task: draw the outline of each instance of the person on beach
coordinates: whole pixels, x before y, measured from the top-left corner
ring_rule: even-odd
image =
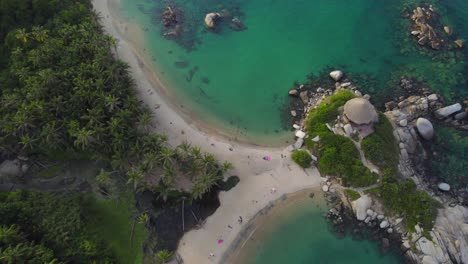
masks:
[[[242,224],[243,220],[241,216],[240,215],[238,220],[239,224]]]

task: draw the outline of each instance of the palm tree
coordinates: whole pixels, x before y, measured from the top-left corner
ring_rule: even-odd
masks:
[[[207,171],[208,171],[216,165],[216,160],[213,154],[207,153],[205,153],[202,158],[201,163],[202,167]]]
[[[196,146],[192,148],[191,151],[190,155],[191,155],[193,159],[199,159],[201,156],[201,148],[197,146]]]
[[[136,168],[132,168],[131,170],[127,172],[128,179],[127,184],[132,183],[133,183],[134,187],[134,190],[136,190],[138,185],[140,182],[143,176],[143,174],[140,170]]]
[[[164,149],[163,147],[159,153],[157,161],[164,167],[168,166],[170,163],[172,166],[174,152],[173,150],[167,147],[164,147]]]
[[[48,34],[48,30],[44,30],[42,26],[36,26],[32,28],[32,30],[31,35],[33,36],[35,40],[39,42],[44,42],[46,38],[47,40]]]
[[[139,216],[138,215],[137,221],[138,223],[143,224],[148,223],[150,219],[149,215],[146,212],[144,213]]]
[[[8,245],[11,244],[15,244],[19,242],[24,239],[23,235],[20,233],[18,228],[16,225],[12,225],[8,227],[6,226],[0,226],[0,244]]]
[[[104,97],[105,103],[106,106],[109,112],[112,112],[117,109],[120,104],[120,103],[119,99],[115,96],[111,94]]]
[[[171,259],[173,254],[170,251],[166,250],[161,250],[157,252],[157,257],[161,260],[162,264],[164,264],[170,260]]]
[[[175,179],[175,170],[173,165],[172,164],[170,165],[165,165],[164,167],[164,171],[162,176],[162,180],[165,185],[169,186],[173,186]]]
[[[30,36],[30,34],[26,32],[26,29],[22,28],[20,29],[18,29],[15,36],[16,38],[17,39],[23,42],[23,43],[27,43],[28,39]]]
[[[147,169],[149,171],[153,169],[158,159],[158,155],[155,151],[151,151],[149,152],[144,154],[144,159],[143,163],[144,165]]]
[[[177,155],[181,162],[186,162],[189,157],[191,148],[191,144],[184,140],[181,144],[176,147],[176,151]]]
[[[204,194],[210,191],[213,186],[217,185],[220,178],[215,174],[202,174],[202,175],[198,177],[192,190],[191,194],[193,199],[201,199],[203,195]]]
[[[166,185],[163,183],[161,183],[157,185],[153,191],[155,193],[157,193],[157,197],[158,199],[162,199],[165,202],[167,202],[167,200],[172,191],[173,191],[177,190],[171,185]]]
[[[144,130],[143,131],[147,132],[151,126],[152,116],[150,112],[146,110],[140,115],[139,120],[139,127]]]
[[[90,144],[94,141],[93,134],[94,136],[94,132],[85,128],[82,128],[77,132],[75,142],[74,140],[74,145],[82,150],[85,150],[88,146],[89,148]]]
[[[222,165],[222,169],[223,173],[226,173],[234,168],[233,164],[227,161],[224,161]]]

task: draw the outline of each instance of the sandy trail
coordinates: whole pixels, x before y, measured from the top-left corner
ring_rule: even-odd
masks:
[[[204,127],[177,109],[161,79],[156,75],[154,70],[147,66],[144,59],[146,55],[143,48],[144,40],[142,32],[137,25],[129,24],[113,14],[112,9],[119,0],[93,0],[94,9],[102,16],[101,22],[106,32],[118,40],[117,56],[122,60],[128,63],[133,77],[136,81],[136,88],[139,99],[154,112],[153,124],[154,132],[166,134],[170,144],[174,146],[187,139],[191,144],[200,146],[203,151],[213,153],[219,161],[227,160],[233,164],[235,168],[231,174],[239,176],[241,180],[237,186],[228,192],[221,192],[220,197],[221,205],[213,215],[207,218],[203,228],[186,233],[180,242],[178,251],[184,262],[190,264],[219,263],[221,258],[242,228],[242,224],[237,222],[240,215],[246,224],[257,212],[284,194],[319,186],[321,180],[319,172],[315,169],[311,169],[306,172],[291,161],[289,152],[284,148],[270,148],[240,143],[221,136],[212,128]],[[266,155],[271,155],[272,161],[266,161],[262,159]],[[271,188],[277,188],[276,193],[271,193]],[[214,253],[215,257],[208,259],[210,253]],[[222,239],[224,243],[218,244],[217,239]]]

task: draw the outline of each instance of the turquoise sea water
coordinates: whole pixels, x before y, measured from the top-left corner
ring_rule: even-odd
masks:
[[[416,0],[258,0],[173,0],[169,1],[149,0],[120,0],[119,15],[126,20],[135,23],[144,31],[146,59],[153,64],[179,105],[183,105],[183,111],[192,114],[197,119],[222,130],[232,138],[242,139],[260,144],[283,143],[290,127],[284,117],[289,112],[284,108],[288,101],[287,93],[295,81],[305,81],[309,74],[317,75],[327,67],[342,69],[351,76],[364,76],[368,78],[357,78],[360,90],[371,94],[376,105],[381,109],[384,101],[399,95],[398,80],[404,74],[415,77],[425,82],[436,92],[443,95],[448,102],[462,101],[468,94],[465,78],[468,74],[468,66],[464,65],[468,57],[466,50],[449,52],[445,58],[438,59],[421,52],[408,36],[407,20],[401,16],[402,6],[418,4]],[[256,250],[245,260],[252,264],[269,263],[397,263],[401,261],[394,255],[380,255],[377,243],[367,241],[355,241],[349,236],[343,239],[336,239],[328,230],[319,210],[305,203],[298,205],[269,223],[261,243],[251,246]],[[457,132],[440,124],[436,124],[436,136],[432,148],[438,154],[433,160],[433,176],[445,178],[450,184],[467,187],[466,152],[468,145],[467,132]],[[452,26],[458,37],[468,41],[468,2],[464,0],[435,1],[444,18],[444,23]],[[185,25],[183,36],[176,41],[162,37],[163,27],[157,14],[168,2],[184,11],[183,17]],[[231,31],[227,23],[221,24],[217,32],[207,31],[202,23],[207,12],[220,11],[224,7],[244,22],[249,29],[239,32]]]
[[[317,206],[317,202],[307,197],[294,201],[293,206],[289,205],[266,216],[270,219],[274,218],[274,221],[267,221],[257,229],[255,233],[243,247],[246,251],[241,256],[232,262],[247,264],[281,264],[285,263],[304,264],[339,264],[343,263],[350,264],[366,264],[371,263],[388,264],[403,263],[403,259],[397,253],[382,253],[377,243],[369,240],[353,240],[350,235],[343,238],[338,238],[329,231],[327,223],[323,216],[326,211],[325,206]]]
[[[401,16],[404,4],[412,6],[419,1],[409,0],[386,1],[382,0],[316,0],[312,1],[296,0],[285,1],[279,0],[200,0],[196,1],[174,0],[167,2],[152,0],[120,0],[119,15],[126,20],[136,23],[144,31],[145,55],[148,62],[153,64],[182,110],[208,125],[222,131],[231,138],[250,141],[259,144],[284,144],[291,139],[287,93],[295,81],[305,81],[309,74],[317,75],[328,67],[344,69],[349,76],[357,76],[366,78],[355,78],[361,91],[371,94],[377,107],[383,110],[383,102],[399,95],[399,78],[404,75],[413,76],[426,83],[449,102],[462,101],[468,94],[465,78],[468,74],[468,68],[465,64],[468,52],[450,51],[442,59],[424,54],[408,36],[408,21]],[[444,23],[452,26],[458,37],[468,40],[468,3],[463,0],[438,1],[436,6],[442,15]],[[184,33],[175,41],[162,36],[164,28],[158,15],[168,2],[183,11]],[[206,13],[226,9],[245,23],[249,29],[239,32],[231,30],[226,22],[221,24],[216,33],[206,30],[203,20]],[[466,180],[461,184],[466,186],[467,171],[456,169],[449,174],[457,177],[444,177],[444,170],[436,169],[443,167],[444,159],[434,159],[434,177],[441,177],[453,184],[460,184],[459,178]],[[452,153],[449,149],[442,147],[439,157],[448,156],[457,164],[466,162],[462,152]],[[455,141],[459,134],[452,130],[435,142],[445,145]]]

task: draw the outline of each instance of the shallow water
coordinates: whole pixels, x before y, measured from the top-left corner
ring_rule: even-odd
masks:
[[[340,239],[329,231],[327,222],[323,216],[326,210],[324,205],[318,205],[316,198],[313,200],[305,196],[282,208],[269,213],[265,218],[274,219],[274,221],[265,221],[243,247],[245,251],[232,263],[257,264],[303,263],[307,264],[318,263],[322,264],[329,263],[353,263],[360,264],[375,263],[384,264],[403,263],[403,259],[396,252],[382,253],[376,242],[367,240],[354,241],[350,235]]]
[[[371,94],[378,107],[382,108],[384,101],[398,95],[398,80],[404,73],[426,81],[435,91],[443,95],[448,102],[458,101],[468,94],[464,78],[468,71],[461,58],[467,53],[451,52],[442,63],[420,53],[412,40],[408,38],[400,6],[406,2],[416,2],[411,0],[392,1],[376,0],[292,0],[288,1],[274,0],[249,1],[245,0],[200,0],[196,1],[174,0],[170,2],[184,11],[184,18],[187,26],[183,36],[178,43],[162,36],[163,27],[156,15],[158,9],[162,9],[167,2],[152,0],[121,0],[119,14],[128,21],[137,23],[144,32],[147,57],[156,67],[179,105],[183,105],[183,109],[205,123],[222,130],[235,139],[241,139],[260,144],[270,144],[285,136],[290,128],[286,106],[288,101],[287,92],[295,81],[304,81],[311,72],[316,75],[328,67],[344,69],[350,76],[359,76],[363,74],[373,81],[358,81],[357,85],[363,91]],[[461,38],[468,39],[468,3],[463,0],[441,0],[440,11],[448,14],[446,21]],[[206,13],[227,8],[248,26],[247,30],[239,32],[230,29],[227,22],[221,24],[215,33],[205,29],[203,20]],[[449,132],[444,135],[455,139],[455,133]],[[462,162],[465,158],[457,154],[456,159]],[[435,176],[444,178],[440,170]],[[459,177],[468,178],[466,171]]]

